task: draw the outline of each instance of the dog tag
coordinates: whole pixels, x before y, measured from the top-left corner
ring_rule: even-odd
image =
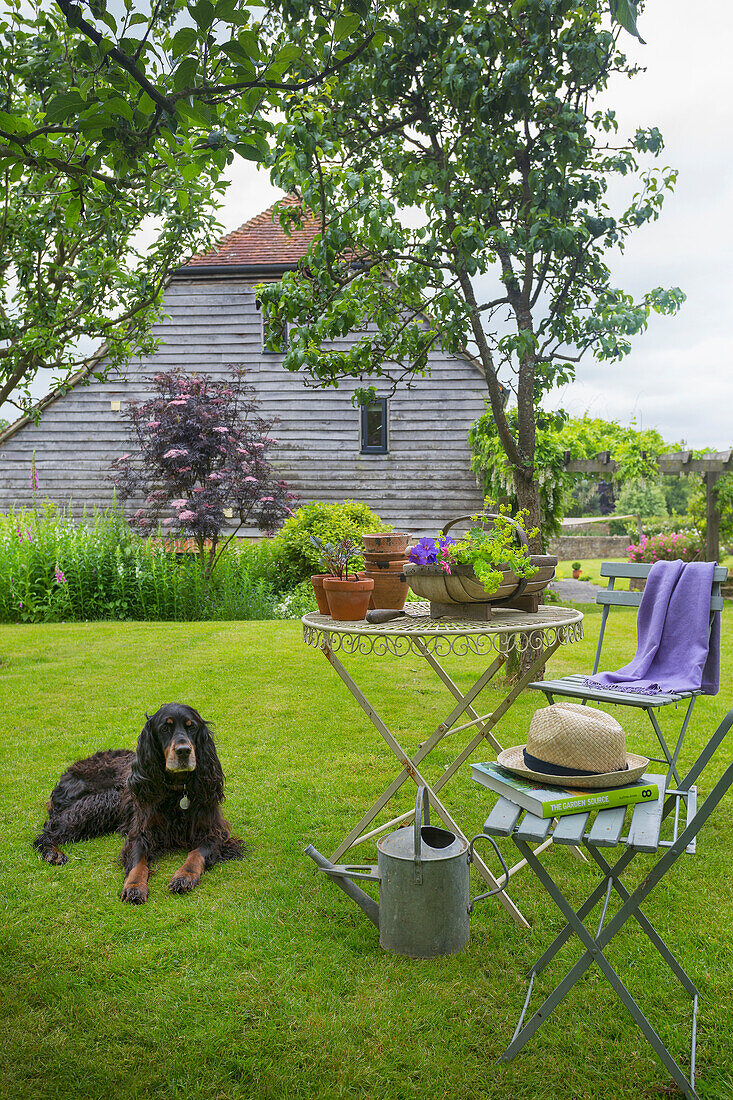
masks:
[[[190,807],[190,802],[185,792],[179,803],[180,809],[186,810]]]

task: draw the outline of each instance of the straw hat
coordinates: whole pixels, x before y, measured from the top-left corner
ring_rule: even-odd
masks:
[[[546,783],[588,788],[602,788],[626,785],[638,779],[649,765],[649,759],[626,752],[624,731],[616,719],[605,712],[569,702],[560,702],[534,712],[525,744],[504,750],[496,757],[499,765],[522,776]]]

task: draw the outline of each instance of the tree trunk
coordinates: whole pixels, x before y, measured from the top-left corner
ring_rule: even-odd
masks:
[[[531,471],[515,468],[513,472],[519,509],[527,511],[526,528],[529,532],[535,529],[538,533],[529,538],[530,553],[542,553],[542,543],[540,529],[540,510],[539,493]],[[529,668],[536,655],[530,650],[520,653],[513,649],[509,654],[505,668],[505,683],[514,685]]]
[[[540,504],[539,491],[534,479],[532,470],[522,469],[514,467],[513,473],[516,493],[520,510],[526,511],[527,515],[525,527],[529,531],[536,530],[536,534],[529,538],[530,553],[542,553],[542,541],[540,529]]]

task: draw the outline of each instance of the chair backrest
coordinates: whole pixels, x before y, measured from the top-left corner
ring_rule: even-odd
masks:
[[[602,647],[608,615],[612,606],[630,606],[639,607],[643,595],[643,591],[618,590],[614,588],[616,580],[642,580],[647,578],[653,563],[637,563],[605,562],[601,564],[600,576],[608,578],[608,586],[596,594],[596,603],[603,606],[602,617],[598,643],[593,669],[593,675],[597,672],[599,667]],[[728,576],[728,568],[716,564],[713,575],[710,606],[711,626],[714,614],[718,614],[723,610],[724,601],[721,591],[721,584]]]

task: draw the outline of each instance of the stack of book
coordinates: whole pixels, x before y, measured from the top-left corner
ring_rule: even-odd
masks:
[[[605,809],[642,802],[655,802],[660,795],[656,780],[660,778],[652,773],[644,774],[641,779],[625,786],[607,789],[569,788],[553,785],[544,786],[540,783],[522,778],[494,763],[479,763],[471,765],[473,779],[520,806],[537,817],[548,818],[598,809]]]

